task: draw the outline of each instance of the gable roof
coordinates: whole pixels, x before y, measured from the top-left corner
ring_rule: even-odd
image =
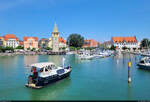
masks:
[[[28,41],[26,40],[31,38],[35,40],[36,41],[38,41],[38,37],[24,37],[24,41]]]
[[[7,34],[4,36],[4,40],[8,41],[6,40],[10,39],[16,39],[18,42],[18,38],[13,34]]]
[[[114,43],[120,43],[121,41],[121,43],[125,41],[129,43],[130,42],[137,42],[137,41],[136,37],[112,37],[113,44]]]

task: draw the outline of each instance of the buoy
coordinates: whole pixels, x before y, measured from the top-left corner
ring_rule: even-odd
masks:
[[[132,82],[131,81],[130,72],[131,65],[131,61],[129,61],[128,64],[128,83]]]
[[[132,82],[131,81],[131,77],[128,78],[128,83]]]

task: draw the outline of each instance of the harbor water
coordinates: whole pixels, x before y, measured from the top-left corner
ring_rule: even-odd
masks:
[[[140,56],[126,54],[122,54],[122,55],[90,60],[82,60],[78,59],[75,55],[39,55],[27,56],[22,55],[14,56],[0,56],[0,100],[150,100],[150,71],[146,70],[138,69],[137,65],[136,65],[139,60]],[[65,59],[65,65],[72,65],[72,71],[69,77],[45,87],[41,89],[34,89],[28,88],[24,86],[26,84],[27,80],[30,70],[27,66],[33,63],[40,62],[44,62],[51,61],[55,63],[56,65],[61,66],[63,57],[67,58]],[[130,57],[131,59],[131,80],[132,80],[130,84],[128,84],[128,63]]]

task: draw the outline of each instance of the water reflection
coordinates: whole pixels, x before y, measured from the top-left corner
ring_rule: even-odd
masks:
[[[18,56],[0,56],[0,64],[4,66],[1,67],[10,68],[14,67],[17,63],[18,59]]]
[[[70,77],[69,77],[65,79],[64,79],[52,84],[41,89],[30,89],[28,90],[29,96],[31,100],[43,100],[54,99],[58,99],[58,97],[62,96],[65,92],[63,91],[66,91],[69,86],[70,88],[70,86],[72,82]]]
[[[54,55],[52,56],[48,56],[48,61],[55,63],[57,66],[61,66],[62,65],[62,61],[63,57],[66,57],[62,55]]]
[[[28,56],[24,56],[24,65],[27,66],[31,64],[39,62],[38,61],[38,55],[32,55],[34,56],[30,55],[26,55]]]

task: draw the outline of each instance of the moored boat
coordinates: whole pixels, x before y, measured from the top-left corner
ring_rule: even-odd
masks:
[[[150,71],[150,57],[144,57],[144,59],[143,57],[137,65],[139,66],[139,68],[144,69],[149,69]]]
[[[41,63],[37,63],[30,65],[31,69],[31,72],[29,76],[28,77],[28,82],[25,86],[33,88],[41,88],[49,84],[65,78],[69,76],[71,72],[72,69],[71,66],[63,67],[57,67],[54,63],[50,62],[43,62]]]

